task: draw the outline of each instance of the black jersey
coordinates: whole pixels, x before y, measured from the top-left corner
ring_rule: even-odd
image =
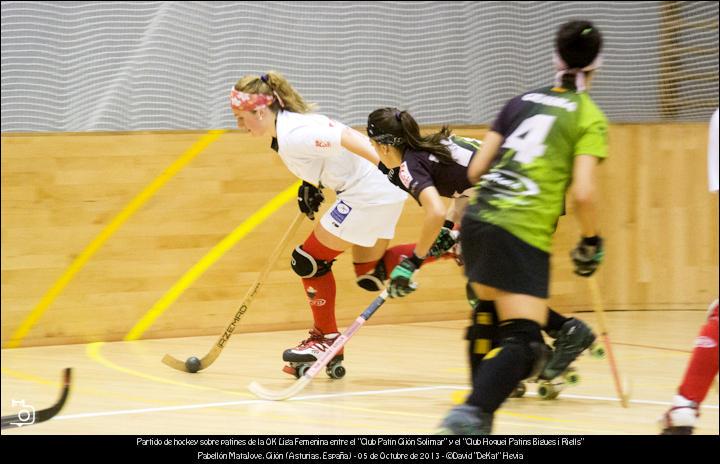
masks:
[[[413,196],[420,205],[420,193],[427,187],[434,186],[441,196],[450,198],[458,196],[472,186],[467,177],[467,169],[471,160],[481,145],[481,141],[454,135],[444,142],[450,149],[454,162],[450,164],[443,164],[433,155],[425,151],[406,150],[402,164],[398,167],[389,169],[380,163],[380,169],[387,174],[388,178],[392,183]]]

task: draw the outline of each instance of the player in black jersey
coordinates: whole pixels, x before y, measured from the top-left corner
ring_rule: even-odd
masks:
[[[483,142],[479,140],[453,135],[446,125],[437,133],[422,137],[417,123],[410,113],[393,108],[382,108],[374,111],[368,117],[367,132],[381,160],[379,167],[392,183],[411,194],[425,211],[425,219],[412,256],[401,261],[391,274],[388,289],[393,296],[404,296],[415,288],[409,286],[413,273],[423,264],[425,257],[435,258],[454,246],[458,234],[453,231],[454,223],[462,216],[472,184],[468,178],[468,166]],[[579,348],[574,337],[581,337],[584,344],[595,336],[587,325],[575,318],[567,318],[549,308],[548,322],[543,329],[554,339],[557,350],[540,378],[550,380],[561,374],[585,347]],[[474,324],[468,329],[469,351],[472,366],[476,366],[495,345],[497,315],[494,308],[480,303],[469,285],[466,285],[468,300],[474,312]],[[441,197],[454,198],[448,209]],[[572,345],[568,353],[566,345]],[[520,385],[521,392],[525,386]]]

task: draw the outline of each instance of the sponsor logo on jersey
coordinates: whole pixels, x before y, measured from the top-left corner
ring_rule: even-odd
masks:
[[[530,179],[515,172],[499,169],[490,172],[482,176],[481,181],[481,186],[502,195],[509,196],[527,196],[536,195],[541,191],[536,183]]]
[[[700,336],[696,338],[694,343],[694,347],[699,348],[715,348],[717,345],[716,341],[709,337],[705,336]]]
[[[574,112],[577,108],[577,104],[562,97],[556,97],[548,95],[536,93],[530,93],[522,96],[522,101],[529,101],[543,105],[556,107],[564,109],[569,112]]]
[[[330,141],[316,139],[315,142],[315,146],[319,148],[329,148],[331,145]]]
[[[342,223],[350,213],[352,209],[349,205],[346,204],[341,200],[333,209],[330,214],[332,218],[338,223]]]
[[[410,189],[410,185],[412,184],[413,178],[408,169],[406,162],[403,162],[400,166],[398,176],[402,183],[406,188]]]

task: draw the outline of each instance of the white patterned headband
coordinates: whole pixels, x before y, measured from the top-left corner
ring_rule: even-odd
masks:
[[[274,101],[273,96],[264,94],[254,94],[242,92],[237,90],[233,87],[231,91],[230,98],[231,108],[241,111],[250,111],[268,106]]]
[[[603,59],[601,54],[598,54],[592,62],[583,68],[570,68],[564,60],[563,60],[556,51],[553,56],[553,62],[557,72],[555,76],[555,87],[562,87],[562,79],[565,74],[575,74],[575,86],[578,92],[582,92],[586,90],[586,81],[585,77],[587,72],[592,71],[598,68],[602,65]]]

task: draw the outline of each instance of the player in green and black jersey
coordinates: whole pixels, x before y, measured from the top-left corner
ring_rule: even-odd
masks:
[[[499,345],[473,366],[473,389],[465,404],[454,408],[442,423],[442,430],[449,433],[490,433],[494,413],[522,379],[536,376],[541,373],[549,356],[540,329],[546,324],[551,240],[559,217],[563,211],[566,190],[571,191],[580,225],[582,239],[572,253],[576,273],[586,277],[592,275],[602,260],[603,252],[595,211],[595,172],[598,162],[607,156],[607,120],[585,91],[600,60],[601,34],[589,21],[571,21],[560,28],[556,37],[556,65],[558,72],[554,86],[531,91],[509,100],[485,138],[480,152],[473,159],[468,170],[470,181],[477,182],[476,195],[467,208],[462,224],[461,239],[466,275],[485,312],[496,311],[499,319],[497,340]]]

